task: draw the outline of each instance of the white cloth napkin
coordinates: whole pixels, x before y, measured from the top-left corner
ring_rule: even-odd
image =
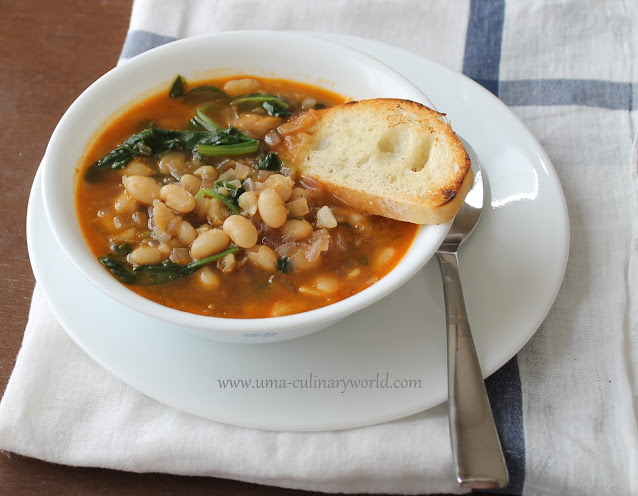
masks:
[[[512,476],[509,494],[560,495],[638,494],[638,263],[638,152],[635,143],[638,113],[638,4],[587,0],[577,2],[485,0],[442,2],[432,0],[374,1],[222,0],[135,0],[123,59],[177,38],[224,30],[265,29],[328,31],[367,37],[406,48],[474,78],[499,96],[524,121],[548,153],[563,184],[570,215],[571,247],[566,277],[555,304],[539,331],[515,358],[487,381]],[[105,467],[133,471],[216,476],[287,487],[333,492],[460,493],[454,483],[445,406],[393,423],[338,432],[305,433],[260,431],[225,425],[188,415],[149,399],[106,373],[65,334],[36,286],[23,345],[0,406],[0,449],[68,465]]]

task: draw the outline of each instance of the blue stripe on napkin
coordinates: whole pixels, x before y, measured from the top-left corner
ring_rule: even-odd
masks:
[[[610,109],[615,110],[634,110],[637,106],[635,96],[636,89],[631,83],[596,80],[564,79],[546,79],[542,80],[530,80],[500,81],[498,96],[508,105],[513,106],[548,105],[577,105]]]
[[[508,494],[522,495],[525,478],[525,440],[523,426],[522,389],[517,358],[516,356],[485,380],[487,390],[509,473],[510,484],[502,491]]]
[[[483,86],[498,97],[502,37],[505,11],[505,0],[471,0],[463,64],[463,73]]]
[[[120,57],[120,59],[124,59],[131,58],[151,49],[176,40],[175,37],[161,35],[152,32],[140,30],[128,31]]]
[[[518,495],[522,494],[525,477],[525,440],[523,426],[522,393],[520,376],[517,358],[515,357],[486,380],[486,386],[509,472],[510,483],[502,492]],[[471,0],[463,64],[463,73],[483,86],[499,97],[499,84],[501,49],[505,10],[505,0]]]

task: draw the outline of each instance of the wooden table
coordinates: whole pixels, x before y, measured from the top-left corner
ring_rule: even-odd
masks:
[[[0,168],[2,191],[0,198],[0,282],[3,289],[0,301],[0,388],[3,392],[20,348],[27,319],[34,282],[26,247],[25,216],[30,187],[50,136],[57,122],[72,101],[92,82],[116,64],[127,31],[132,0],[103,0],[99,1],[69,0],[0,0],[0,115],[2,123],[0,134]],[[303,495],[320,494],[261,486],[233,481],[199,477],[182,477],[159,474],[135,474],[102,469],[78,468],[56,465],[12,454],[6,456],[0,455],[0,495],[74,494],[79,495],[116,494],[120,495],[171,494]]]

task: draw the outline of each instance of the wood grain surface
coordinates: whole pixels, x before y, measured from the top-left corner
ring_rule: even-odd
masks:
[[[72,101],[92,82],[115,65],[125,38],[133,0],[0,0],[0,114],[2,121],[0,136],[0,169],[2,190],[0,198],[0,282],[2,289],[0,316],[0,391],[4,391],[20,347],[27,319],[34,282],[26,247],[25,220],[28,197],[32,182],[50,136],[57,122]],[[269,495],[319,494],[203,477],[183,477],[160,474],[135,474],[102,469],[66,467],[12,454],[0,454],[0,495],[101,495],[202,494]]]

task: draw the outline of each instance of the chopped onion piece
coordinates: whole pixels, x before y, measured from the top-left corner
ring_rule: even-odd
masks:
[[[281,142],[281,136],[274,130],[272,130],[267,133],[266,134],[264,138],[265,143],[271,147],[273,147]]]
[[[325,229],[321,229],[312,233],[310,240],[310,244],[308,249],[306,255],[307,260],[311,262],[317,260],[323,251],[327,251],[329,247],[330,237],[329,233]]]
[[[287,257],[291,256],[297,249],[297,246],[295,242],[287,242],[277,247],[275,250],[280,257]]]
[[[315,111],[309,110],[303,114],[299,114],[299,116],[281,125],[277,128],[280,133],[284,135],[290,134],[304,129],[309,127],[315,123],[316,121]]]

